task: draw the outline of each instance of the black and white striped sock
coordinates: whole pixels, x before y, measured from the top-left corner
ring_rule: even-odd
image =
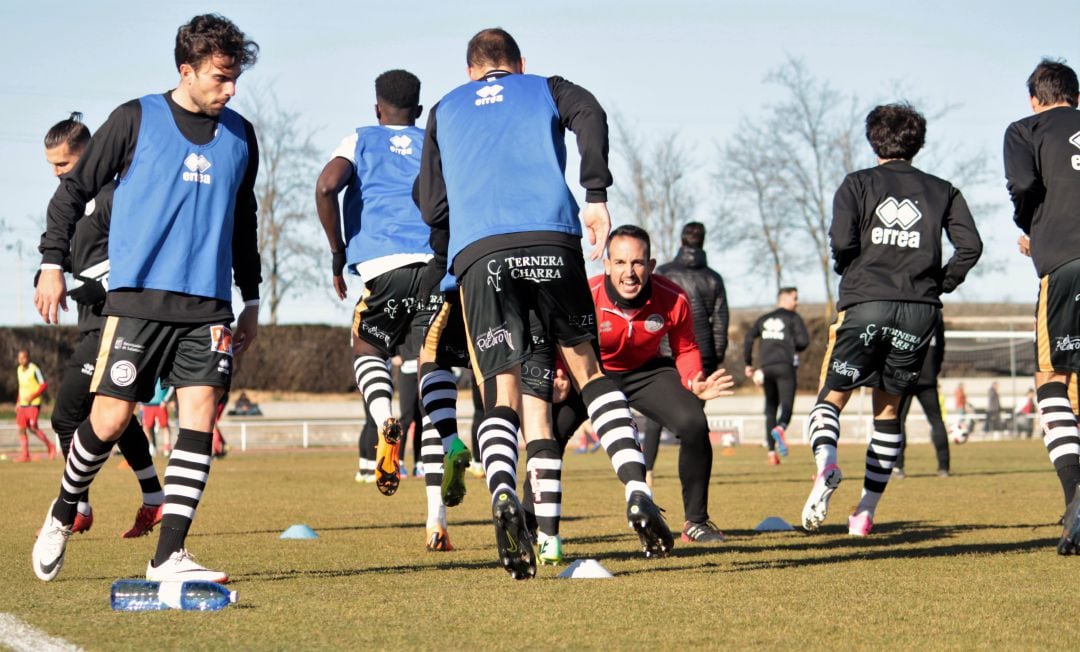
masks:
[[[169,558],[172,553],[182,549],[199,503],[207,482],[212,458],[212,433],[181,428],[164,474],[164,489],[165,499],[159,539],[153,564],[158,566]]]
[[[423,413],[429,418],[432,425],[439,434],[444,452],[450,451],[452,443],[459,438],[456,407],[458,394],[456,379],[451,371],[440,367],[435,363],[428,362],[420,366],[419,394]]]
[[[812,409],[807,419],[806,428],[815,460],[818,474],[821,474],[828,465],[837,463],[837,447],[839,435],[839,408],[821,399]]]
[[[497,406],[485,414],[478,431],[478,442],[487,479],[488,488],[491,493],[493,502],[500,491],[505,490],[516,493],[517,479],[519,416],[508,406]]]
[[[146,437],[138,420],[133,417],[118,440],[117,445],[137,477],[143,494],[143,504],[150,506],[161,505],[164,501],[164,494],[155,469]]]
[[[378,428],[388,419],[392,417],[392,399],[393,391],[391,375],[387,361],[375,356],[357,356],[353,363],[356,384],[362,395],[368,410],[368,414]]]
[[[542,536],[549,537],[558,536],[561,516],[562,488],[561,482],[562,460],[559,445],[553,440],[537,440],[526,443],[527,460],[526,467],[538,533]]]
[[[444,471],[444,452],[439,433],[435,428],[428,416],[424,416],[421,437],[421,460],[424,470],[425,488],[427,500],[427,527],[432,528],[438,526],[446,527],[446,509],[442,500],[441,489]]]
[[[874,430],[867,448],[864,481],[861,497],[855,513],[868,512],[872,517],[886,487],[900,452],[902,439],[899,419],[881,420],[874,419]]]
[[[102,442],[92,430],[89,418],[76,429],[66,462],[60,489],[59,497],[53,505],[52,516],[65,525],[73,524],[80,499],[87,490],[101,468],[108,459],[113,448],[114,442]]]
[[[1066,385],[1058,381],[1045,384],[1037,389],[1037,398],[1044,435],[1043,441],[1057,473],[1063,490],[1066,506],[1072,501],[1080,478],[1080,433],[1077,426],[1077,418],[1072,409]]]
[[[581,394],[594,429],[618,476],[624,485],[625,496],[628,501],[631,494],[637,490],[652,498],[651,489],[645,481],[645,460],[637,439],[637,428],[625,396],[611,378],[600,377],[586,384],[582,389]]]

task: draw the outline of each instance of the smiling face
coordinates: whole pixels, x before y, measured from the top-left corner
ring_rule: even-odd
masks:
[[[646,242],[638,238],[630,236],[615,236],[608,245],[608,254],[604,261],[605,272],[610,278],[612,284],[621,298],[631,300],[638,296],[647,284],[649,278],[656,264],[655,260],[650,258]]]

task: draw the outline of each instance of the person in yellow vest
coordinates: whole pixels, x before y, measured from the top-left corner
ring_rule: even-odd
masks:
[[[42,396],[47,387],[44,377],[38,366],[30,360],[28,350],[19,350],[17,360],[18,393],[16,419],[21,448],[20,455],[15,458],[14,462],[27,462],[31,460],[29,452],[28,429],[46,444],[48,451],[48,459],[55,459],[56,447],[39,427],[38,420]]]

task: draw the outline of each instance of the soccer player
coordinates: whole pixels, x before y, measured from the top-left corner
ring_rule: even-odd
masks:
[[[822,370],[822,388],[806,424],[817,468],[813,487],[802,511],[802,526],[809,531],[817,530],[827,517],[829,499],[843,477],[836,461],[840,414],[855,387],[865,386],[873,388],[873,431],[867,448],[865,477],[860,501],[848,521],[849,534],[863,537],[870,533],[878,503],[886,487],[900,447],[899,401],[917,382],[928,345],[940,315],[940,296],[961,284],[982,253],[982,243],[963,195],[948,182],[918,170],[910,163],[925,143],[926,119],[907,103],[876,106],[866,117],[866,136],[879,161],[877,166],[848,174],[835,194],[830,239],[835,270],[841,275],[837,320],[832,324]],[[942,266],[942,230],[954,245],[954,255]]]
[[[32,459],[29,452],[29,441],[27,432],[31,431],[46,445],[49,459],[55,459],[56,448],[39,426],[38,420],[42,396],[47,388],[47,383],[39,367],[31,361],[28,350],[19,350],[17,354],[17,367],[18,393],[16,405],[16,419],[20,444],[20,455],[13,460],[17,462],[28,462]]]
[[[730,393],[733,381],[722,368],[705,377],[695,335],[691,306],[686,292],[664,277],[653,273],[655,262],[651,257],[649,234],[638,226],[622,225],[611,231],[604,263],[605,273],[589,280],[599,326],[601,359],[606,372],[628,399],[630,406],[673,432],[680,442],[679,473],[682,489],[685,520],[681,535],[682,541],[706,543],[723,541],[723,534],[708,518],[708,490],[712,467],[713,455],[703,401]],[[571,423],[561,414],[557,415],[560,440],[567,441],[586,417],[578,398],[574,395],[558,409],[571,408],[579,414]],[[660,342],[667,336],[674,359],[660,355]]]
[[[420,165],[424,134],[414,123],[421,113],[419,78],[405,70],[390,70],[375,79],[377,125],[359,128],[342,140],[317,180],[316,207],[332,253],[333,288],[340,299],[347,297],[343,270],[359,276],[365,285],[354,311],[352,330],[355,378],[370,417],[379,428],[374,481],[380,492],[390,497],[398,490],[402,428],[392,414],[392,383],[389,360],[408,334],[416,314],[421,274],[432,255],[428,241],[429,233],[412,198],[412,190]],[[338,205],[338,195],[345,190],[343,209]]]
[[[560,77],[527,75],[517,42],[501,28],[479,31],[468,43],[466,59],[469,82],[448,93],[430,112],[418,185],[419,204],[426,223],[449,230],[448,269],[460,282],[460,294],[474,370],[483,391],[486,411],[479,430],[480,448],[486,471],[500,556],[514,578],[530,578],[536,571],[530,536],[515,492],[518,432],[521,412],[521,363],[529,355],[530,309],[535,313],[566,363],[568,374],[583,396],[591,418],[625,488],[628,518],[648,554],[664,554],[674,542],[644,479],[644,460],[636,440],[632,418],[624,396],[602,372],[596,354],[596,326],[581,249],[578,208],[565,182],[565,128],[575,133],[581,157],[581,179],[588,203],[580,215],[588,230],[593,259],[601,256],[610,224],[605,192],[610,183],[606,115],[592,94]]]
[[[809,339],[805,324],[796,311],[798,307],[798,292],[796,287],[781,287],[778,292],[776,309],[760,316],[747,333],[744,340],[745,375],[749,378],[754,378],[753,345],[755,340],[760,339],[757,368],[761,371],[765,399],[765,439],[768,447],[767,460],[770,465],[779,465],[779,456],[787,456],[788,450],[785,433],[790,423],[794,404],[799,353],[807,348]]]
[[[163,385],[160,378],[156,381],[153,398],[141,404],[141,412],[143,431],[150,446],[150,452],[153,456],[158,444],[156,435],[159,430],[164,432],[163,449],[166,454],[170,454],[172,437],[168,416],[168,402],[174,393],[174,387]]]
[[[69,457],[75,431],[90,414],[92,397],[90,387],[100,343],[101,329],[106,319],[102,315],[109,269],[108,252],[108,234],[115,183],[106,184],[86,206],[84,218],[78,221],[71,244],[70,267],[74,280],[68,296],[78,304],[78,326],[82,338],[67,362],[52,414],[52,426],[59,439],[65,460]],[[137,510],[133,526],[122,534],[125,539],[147,535],[162,518],[163,491],[154,467],[150,450],[137,419],[133,419],[121,434],[117,445],[139,482],[142,493],[142,504]],[[77,112],[53,126],[45,136],[45,156],[58,179],[70,172],[85,152],[91,133]],[[79,497],[71,533],[85,532],[92,528],[94,517],[87,488]]]
[[[689,298],[693,318],[694,334],[701,356],[703,372],[707,377],[722,366],[726,354],[728,339],[729,313],[724,283],[720,274],[708,266],[704,246],[706,231],[704,225],[699,222],[689,222],[683,228],[681,235],[681,246],[674,260],[657,267],[657,272],[684,290]],[[653,467],[658,453],[661,430],[660,425],[650,419],[645,422],[643,445],[647,469],[647,478],[651,483]],[[670,355],[670,351],[665,344],[660,350],[666,355]]]
[[[1033,115],[1014,122],[1005,130],[1004,159],[1008,189],[1014,205],[1014,222],[1024,231],[1018,242],[1022,254],[1029,255],[1041,280],[1036,317],[1036,393],[1046,448],[1060,480],[1066,505],[1065,528],[1057,549],[1060,554],[1080,553],[1080,500],[1077,485],[1080,481],[1080,435],[1068,392],[1071,377],[1080,371],[1080,334],[1076,331],[1080,310],[1074,298],[1080,291],[1080,232],[1076,228],[1076,218],[1080,211],[1080,114],[1076,110],[1080,93],[1076,72],[1062,62],[1043,59],[1026,81]]]
[[[259,164],[253,126],[228,107],[241,72],[254,63],[259,49],[232,22],[218,15],[199,15],[178,29],[173,53],[180,79],[173,90],[132,100],[117,108],[93,137],[75,169],[64,178],[49,206],[41,247],[44,262],[34,302],[46,323],[56,323],[58,309],[66,309],[64,278],[60,266],[69,249],[71,236],[87,202],[115,177],[120,179],[114,192],[109,237],[110,283],[102,313],[107,316],[90,390],[95,394],[90,416],[77,428],[57,499],[50,508],[32,554],[34,573],[45,582],[54,579],[61,569],[79,494],[89,485],[131,419],[135,402],[149,398],[160,375],[178,389],[179,431],[165,474],[165,501],[156,552],[146,567],[146,579],[158,581],[196,579],[227,582],[228,574],[200,566],[185,549],[185,541],[208,478],[211,459],[211,432],[217,400],[230,384],[233,355],[251,346],[256,336],[260,274],[254,182]],[[231,271],[245,304],[232,329]]]
[[[939,319],[936,325],[928,347],[929,351],[926,356],[917,382],[909,393],[905,394],[900,403],[899,412],[902,440],[893,475],[899,478],[906,477],[904,466],[907,442],[906,421],[913,399],[918,400],[931,427],[930,436],[935,449],[937,461],[937,476],[947,478],[950,474],[950,456],[947,431],[942,416],[941,402],[938,387],[938,378],[945,352],[945,333],[943,320]]]

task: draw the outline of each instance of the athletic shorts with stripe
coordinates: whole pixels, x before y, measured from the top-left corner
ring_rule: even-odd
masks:
[[[1080,372],[1080,258],[1064,264],[1041,278],[1036,315],[1036,327],[1035,348],[1038,370],[1042,372]]]
[[[108,316],[101,333],[101,341],[90,387],[91,392],[131,402],[145,402],[153,397],[157,377],[173,387],[208,386],[229,389],[233,371],[232,332],[227,322],[208,324],[188,324],[159,322],[130,317]]]
[[[916,384],[931,340],[940,309],[935,304],[889,301],[871,301],[854,305],[839,314],[835,323],[830,327],[828,347],[824,357],[820,380],[824,388],[837,391],[847,391],[862,386],[881,389],[891,394],[902,395]]]
[[[545,245],[502,250],[480,258],[459,276],[462,307],[474,372],[479,379],[488,378],[522,364],[530,356],[533,321],[538,321],[541,329],[557,344],[570,347],[591,340],[596,347],[596,325],[595,312],[581,251],[555,245]]]
[[[425,263],[417,263],[385,272],[366,282],[360,298],[355,307],[352,328],[352,336],[372,345],[388,358],[394,355],[398,346],[406,339],[412,327],[414,317],[419,307],[420,282]]]

